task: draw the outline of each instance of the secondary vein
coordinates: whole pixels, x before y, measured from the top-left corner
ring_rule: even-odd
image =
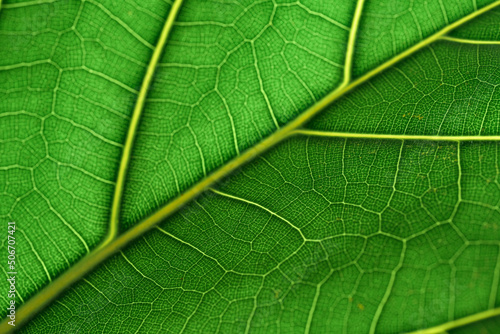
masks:
[[[455,136],[433,135],[417,135],[395,134],[379,134],[359,133],[337,132],[310,130],[301,130],[294,130],[290,135],[300,135],[321,137],[340,138],[370,139],[394,140],[439,141],[453,141],[457,142],[472,141],[500,141],[500,136]]]
[[[115,239],[118,232],[119,217],[121,207],[123,190],[135,138],[142,113],[144,108],[145,102],[154,74],[178,13],[181,7],[183,0],[175,0],[171,8],[164,26],[161,33],[157,44],[154,50],[139,92],[138,98],[133,111],[123,151],[118,173],[113,200],[108,233],[106,237],[103,241],[100,247],[102,247]]]
[[[357,34],[358,29],[365,0],[358,0],[355,11],[352,24],[350,31],[346,53],[346,56],[344,70],[344,78],[342,83],[340,87],[344,87],[351,81],[351,77],[352,63],[354,55],[354,50]]]
[[[459,38],[448,36],[444,36],[440,39],[447,41],[458,43],[468,44],[483,45],[500,45],[500,41],[488,40],[475,40],[471,39]]]

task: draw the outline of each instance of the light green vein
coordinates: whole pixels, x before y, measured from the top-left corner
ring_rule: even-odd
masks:
[[[138,92],[134,89],[121,82],[120,81],[105,74],[87,67],[85,65],[77,69],[78,70],[80,69],[94,75],[104,79],[124,89],[133,94],[138,94]]]
[[[315,310],[316,310],[319,298],[321,293],[321,289],[326,282],[330,279],[334,271],[334,270],[331,269],[329,273],[317,284],[315,294],[312,303],[311,307],[308,313],[308,316],[304,332],[305,334],[309,334],[311,331],[311,327],[313,322],[314,314]]]
[[[42,193],[39,189],[35,189],[36,193],[45,200],[49,208],[70,231],[78,238],[85,248],[85,249],[88,255],[90,251],[90,250],[85,240],[71,225],[66,220],[52,205],[51,201],[45,196],[43,192]]]
[[[292,135],[300,135],[321,137],[336,138],[370,139],[400,140],[433,141],[452,141],[456,142],[477,141],[500,141],[500,136],[454,136],[432,135],[418,135],[378,134],[360,133],[338,132],[334,132],[310,130],[295,130],[289,134]]]
[[[482,45],[500,45],[500,41],[482,40],[477,40],[469,39],[457,38],[448,36],[444,36],[440,39],[447,41],[459,43],[469,44]]]
[[[498,251],[497,256],[497,260],[494,271],[490,296],[489,302],[488,304],[489,308],[494,308],[497,297],[497,294],[500,277],[500,247],[496,250]]]
[[[224,267],[217,259],[207,254],[200,249],[189,243],[188,243],[172,234],[163,229],[156,225],[156,229],[162,233],[175,240],[197,251],[197,252],[213,261],[223,270],[226,272],[234,272],[233,270],[229,270]]]
[[[298,7],[303,9],[304,10],[309,14],[313,16],[319,17],[324,20],[344,30],[348,31],[351,29],[350,28],[339,22],[326,15],[323,14],[312,10],[308,7],[303,4],[299,1],[291,3],[280,3],[280,6],[284,6],[282,7],[289,6],[298,6]]]
[[[374,334],[376,331],[378,323],[382,314],[383,310],[389,299],[395,283],[397,274],[403,266],[403,264],[407,248],[406,240],[404,241],[399,261],[397,266],[392,270],[390,279],[385,292],[380,303],[377,308],[370,327],[369,333]]]
[[[159,38],[157,45],[153,53],[140,89],[137,101],[134,108],[125,143],[119,168],[114,195],[111,211],[111,215],[108,233],[101,246],[101,247],[111,242],[116,236],[118,232],[119,217],[125,180],[131,156],[134,141],[139,123],[144,107],[146,98],[158,63],[171,31],[177,15],[181,7],[183,0],[176,0],[173,4],[164,26]]]
[[[111,238],[107,243],[96,249],[75,264],[51,283],[42,289],[18,309],[16,320],[18,328],[52,301],[61,293],[74,283],[94,269],[98,265],[134,240],[138,238],[202,193],[209,187],[240,167],[285,139],[296,133],[297,129],[302,126],[313,117],[341,97],[398,62],[436,41],[454,29],[488,11],[500,5],[499,0],[476,11],[449,25],[418,43],[352,82],[336,89],[306,110],[288,124],[245,151],[198,182],[182,194],[159,209],[150,216],[115,238]],[[130,155],[132,139],[129,135],[126,141],[130,141],[125,165],[121,164],[120,171],[124,176]],[[13,328],[7,323],[8,317],[0,325],[0,332],[5,333],[11,332]],[[134,110],[138,110],[138,116],[134,111],[135,123],[138,122],[140,113],[145,97],[145,92],[141,102],[137,104]],[[180,4],[182,0],[176,0],[171,11],[178,11]],[[153,68],[149,65],[147,73],[152,77]],[[119,199],[113,206],[115,212],[119,207]],[[174,15],[168,15],[172,25]],[[135,135],[135,129],[128,134]],[[113,227],[117,228],[117,221],[115,221]],[[120,189],[124,186],[122,181]],[[496,312],[500,313],[500,309]]]
[[[48,4],[56,2],[58,0],[34,0],[36,1],[31,1],[16,3],[8,4],[4,4],[2,8],[6,9],[19,8],[30,6],[46,4]],[[0,5],[2,4],[2,0],[0,0]]]
[[[350,31],[346,53],[346,56],[344,70],[344,78],[342,83],[340,87],[346,86],[351,80],[351,74],[354,51],[357,34],[358,29],[365,0],[358,0],[355,11],[352,24]]]
[[[31,250],[41,265],[50,283],[52,281],[51,277],[45,264],[34,247],[31,241],[22,229],[17,229],[24,237],[25,239],[28,243],[31,249]]]
[[[101,4],[92,0],[86,0],[87,2],[92,4],[97,7],[107,15],[113,20],[116,22],[141,43],[150,49],[153,50],[155,49],[153,45],[152,45],[138,34],[129,26],[118,17],[116,16],[104,6]],[[161,38],[160,41],[157,46],[156,49],[158,48],[161,42]]]
[[[280,128],[271,105],[267,94],[265,90],[263,85],[263,81],[261,76],[259,66],[257,61],[257,57],[255,49],[255,45],[252,41],[251,45],[254,62],[254,66],[256,70],[257,78],[259,83],[260,89],[265,100],[267,107],[268,108],[274,124],[277,130],[278,129]]]

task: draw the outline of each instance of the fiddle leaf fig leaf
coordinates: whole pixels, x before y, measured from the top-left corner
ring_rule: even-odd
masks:
[[[170,1],[56,0],[0,2],[0,217],[15,224],[15,268],[3,267],[0,332],[53,333],[275,333],[395,333],[419,331],[423,333],[498,331],[500,258],[500,1],[482,0],[439,1],[277,1],[174,0]],[[10,251],[6,227],[2,233],[1,253],[6,263]],[[6,294],[12,287],[11,275],[15,275],[15,295]],[[15,316],[6,308],[15,300]]]

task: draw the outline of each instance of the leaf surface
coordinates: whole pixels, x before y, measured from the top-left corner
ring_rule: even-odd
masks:
[[[152,76],[146,71],[168,22],[170,5],[160,1],[140,3],[91,0],[82,2],[50,1],[4,4],[0,15],[1,65],[3,99],[1,103],[2,157],[0,173],[4,186],[0,215],[18,223],[19,266],[18,299],[28,304],[53,286],[55,277],[76,271],[78,258],[97,258],[113,212],[119,212],[118,236],[101,249],[127,247],[106,261],[98,260],[78,277],[79,282],[25,327],[26,332],[301,332],[404,332],[435,326],[497,307],[499,269],[499,201],[498,166],[500,57],[498,9],[495,2],[464,1],[453,5],[438,0],[412,4],[393,1],[326,4],[321,2],[184,2]],[[146,229],[126,240],[155,216],[167,202],[175,206],[160,225],[142,236]],[[128,165],[120,159],[138,109],[140,116]],[[126,169],[123,193],[115,207],[118,170]],[[170,217],[185,201],[178,194],[189,193],[195,189],[186,207]],[[229,175],[246,161],[253,149],[258,156],[250,163]],[[146,87],[148,93],[143,105],[135,102]],[[219,182],[195,199],[213,181]]]

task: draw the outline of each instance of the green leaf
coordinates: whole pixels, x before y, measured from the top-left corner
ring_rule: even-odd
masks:
[[[361,333],[498,331],[500,259],[500,193],[498,157],[500,153],[500,1],[325,1],[148,1],[143,2],[102,0],[70,1],[39,0],[26,2],[4,1],[0,14],[0,186],[0,215],[3,221],[16,221],[16,287],[17,327],[32,333],[112,332],[344,332]],[[0,296],[3,318],[9,301],[6,293]],[[2,240],[1,257],[7,259],[7,243]],[[14,329],[4,319],[0,332]],[[10,288],[4,279],[2,292]]]

